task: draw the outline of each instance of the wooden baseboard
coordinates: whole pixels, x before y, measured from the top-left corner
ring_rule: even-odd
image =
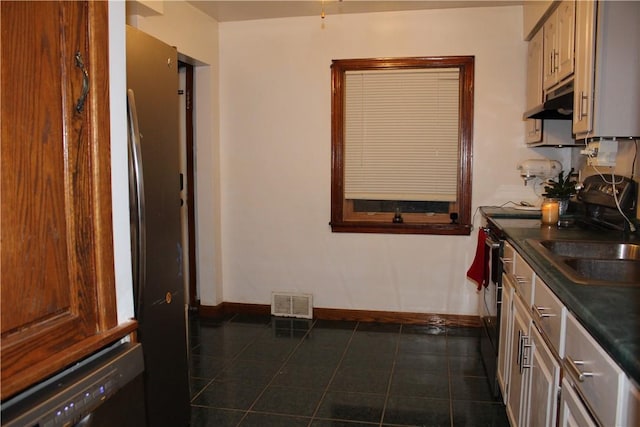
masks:
[[[313,308],[314,319],[388,323],[396,323],[422,325],[452,326],[463,327],[480,327],[480,316],[447,314],[400,312],[321,308]],[[270,305],[262,304],[251,304],[224,302],[216,306],[206,306],[200,305],[198,311],[199,316],[203,318],[222,318],[231,314],[260,315],[270,315],[271,311]]]

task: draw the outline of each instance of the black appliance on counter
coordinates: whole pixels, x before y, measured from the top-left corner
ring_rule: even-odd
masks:
[[[138,427],[146,425],[143,376],[144,364],[141,344],[117,343],[85,359],[57,375],[3,403],[1,412],[2,426],[11,427],[37,426],[42,427],[66,426],[107,427]]]
[[[579,192],[577,198],[582,205],[584,214],[576,217],[576,224],[581,227],[608,230],[629,231],[629,221],[634,221],[636,217],[637,191],[637,184],[631,179],[623,176],[615,175],[603,176],[596,175],[585,178],[583,187]]]

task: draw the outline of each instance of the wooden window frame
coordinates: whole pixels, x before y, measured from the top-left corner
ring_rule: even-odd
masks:
[[[331,68],[332,78],[332,166],[331,193],[331,226],[333,232],[415,234],[469,235],[471,230],[472,150],[473,126],[474,76],[474,56],[448,56],[446,57],[416,57],[355,59],[333,60]],[[402,214],[404,221],[400,223],[393,223],[393,213],[363,213],[353,212],[352,203],[344,198],[344,84],[346,71],[363,70],[410,69],[414,68],[459,68],[460,72],[460,117],[458,150],[459,156],[457,190],[457,197],[449,212],[457,212],[457,218],[454,222],[448,214]]]

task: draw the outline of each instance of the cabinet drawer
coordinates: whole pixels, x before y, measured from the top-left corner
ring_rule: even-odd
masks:
[[[633,383],[629,383],[628,400],[628,407],[626,411],[627,420],[626,423],[627,426],[640,426],[640,390]],[[628,383],[631,381],[627,379]]]
[[[534,300],[532,308],[534,321],[542,331],[554,350],[560,358],[564,357],[565,346],[566,308],[558,299],[542,280],[536,277],[535,282]]]
[[[573,388],[565,378],[562,382],[559,423],[558,422],[559,427],[597,427],[590,415],[588,411],[574,391]]]
[[[564,363],[565,378],[569,380],[585,399],[603,426],[619,426],[622,399],[620,399],[620,389],[624,384],[625,376],[622,371],[600,346],[572,315],[568,313],[566,325],[566,343]]]
[[[514,267],[515,251],[513,247],[506,241],[503,248],[503,255],[501,259],[503,264],[503,272],[508,275],[512,275]]]
[[[514,268],[514,277],[517,291],[522,297],[527,307],[531,307],[533,300],[533,284],[534,272],[524,259],[522,259],[517,253],[513,255],[515,256]]]

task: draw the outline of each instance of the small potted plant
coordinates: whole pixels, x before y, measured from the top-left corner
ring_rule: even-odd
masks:
[[[567,211],[570,197],[577,193],[576,186],[577,182],[574,178],[574,170],[573,167],[565,177],[563,171],[560,172],[556,181],[552,180],[548,180],[544,188],[546,192],[541,195],[548,199],[554,199],[558,201],[559,205],[559,214],[562,215]]]

